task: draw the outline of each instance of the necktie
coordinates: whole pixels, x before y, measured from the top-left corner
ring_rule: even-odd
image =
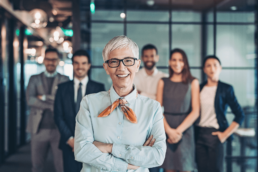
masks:
[[[82,84],[80,81],[79,86],[79,87],[77,91],[77,95],[76,108],[76,113],[78,113],[80,107],[80,103],[82,99],[82,87],[81,89]]]
[[[125,104],[129,103],[124,98],[122,99],[120,98],[116,100],[113,104],[108,107],[102,112],[97,116],[100,117],[105,117],[110,115],[113,111],[115,109],[119,106],[121,107],[123,113],[128,120],[133,123],[137,123],[137,118],[133,110],[127,106]]]

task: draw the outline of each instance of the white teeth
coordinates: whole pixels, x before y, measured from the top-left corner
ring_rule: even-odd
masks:
[[[129,74],[125,75],[116,75],[119,77],[127,77]]]

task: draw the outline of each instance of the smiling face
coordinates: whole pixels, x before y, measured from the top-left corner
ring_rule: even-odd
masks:
[[[74,75],[77,79],[81,80],[82,79],[86,76],[87,76],[89,70],[91,65],[88,61],[88,58],[89,57],[81,55],[83,56],[75,56],[73,60],[73,65]]]
[[[176,75],[177,74],[181,74],[184,68],[184,62],[183,57],[181,53],[175,52],[177,53],[172,54],[171,58],[169,62],[170,67]]]
[[[56,70],[57,66],[59,63],[59,58],[57,53],[55,52],[50,52],[52,51],[48,52],[46,54],[45,53],[44,64],[46,68],[47,72],[52,73],[54,73]]]
[[[118,67],[114,68],[109,67],[107,63],[104,63],[103,66],[107,74],[111,77],[113,84],[115,91],[123,89],[126,90],[131,90],[132,88],[135,75],[136,72],[138,72],[140,65],[141,60],[135,60],[135,64],[132,66],[124,66],[124,65],[121,61],[120,64]],[[133,57],[135,58],[133,53],[132,50],[126,47],[125,48],[117,49],[111,51],[108,57],[108,60],[116,58],[117,59],[123,59],[127,57]]]
[[[142,59],[144,63],[144,67],[149,70],[152,70],[157,62],[158,62],[159,58],[160,57],[156,54],[156,50],[154,49],[146,49],[148,50],[144,50],[142,55]]]
[[[205,74],[207,75],[207,77],[213,81],[218,81],[220,72],[221,72],[222,68],[218,60],[214,59],[215,58],[211,58],[206,61],[203,69]]]

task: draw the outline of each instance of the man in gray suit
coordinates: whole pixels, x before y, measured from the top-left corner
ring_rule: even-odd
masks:
[[[53,111],[54,103],[55,96],[58,84],[68,81],[69,79],[68,77],[57,73],[56,69],[59,62],[59,52],[55,49],[47,49],[45,52],[44,64],[46,69],[45,71],[37,75],[31,76],[27,89],[26,93],[27,103],[30,108],[30,114],[28,123],[27,128],[27,132],[31,133],[31,142],[32,164],[32,172],[42,172],[45,160],[50,149],[51,148],[53,155],[56,172],[63,172],[62,151],[58,147],[59,142],[60,138],[60,134],[55,124]]]

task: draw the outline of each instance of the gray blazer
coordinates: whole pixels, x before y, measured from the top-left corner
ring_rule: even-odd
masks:
[[[58,73],[55,77],[55,78],[53,82],[51,93],[50,95],[46,93],[47,82],[44,76],[44,72],[40,73],[41,74],[31,76],[29,83],[27,87],[26,94],[27,104],[30,108],[30,113],[29,117],[26,131],[33,134],[37,133],[40,122],[42,118],[42,114],[45,109],[49,109],[53,112],[54,102],[55,96],[58,84],[68,81],[70,79],[66,76]],[[44,101],[41,100],[36,97],[39,95],[46,95],[46,100]]]

